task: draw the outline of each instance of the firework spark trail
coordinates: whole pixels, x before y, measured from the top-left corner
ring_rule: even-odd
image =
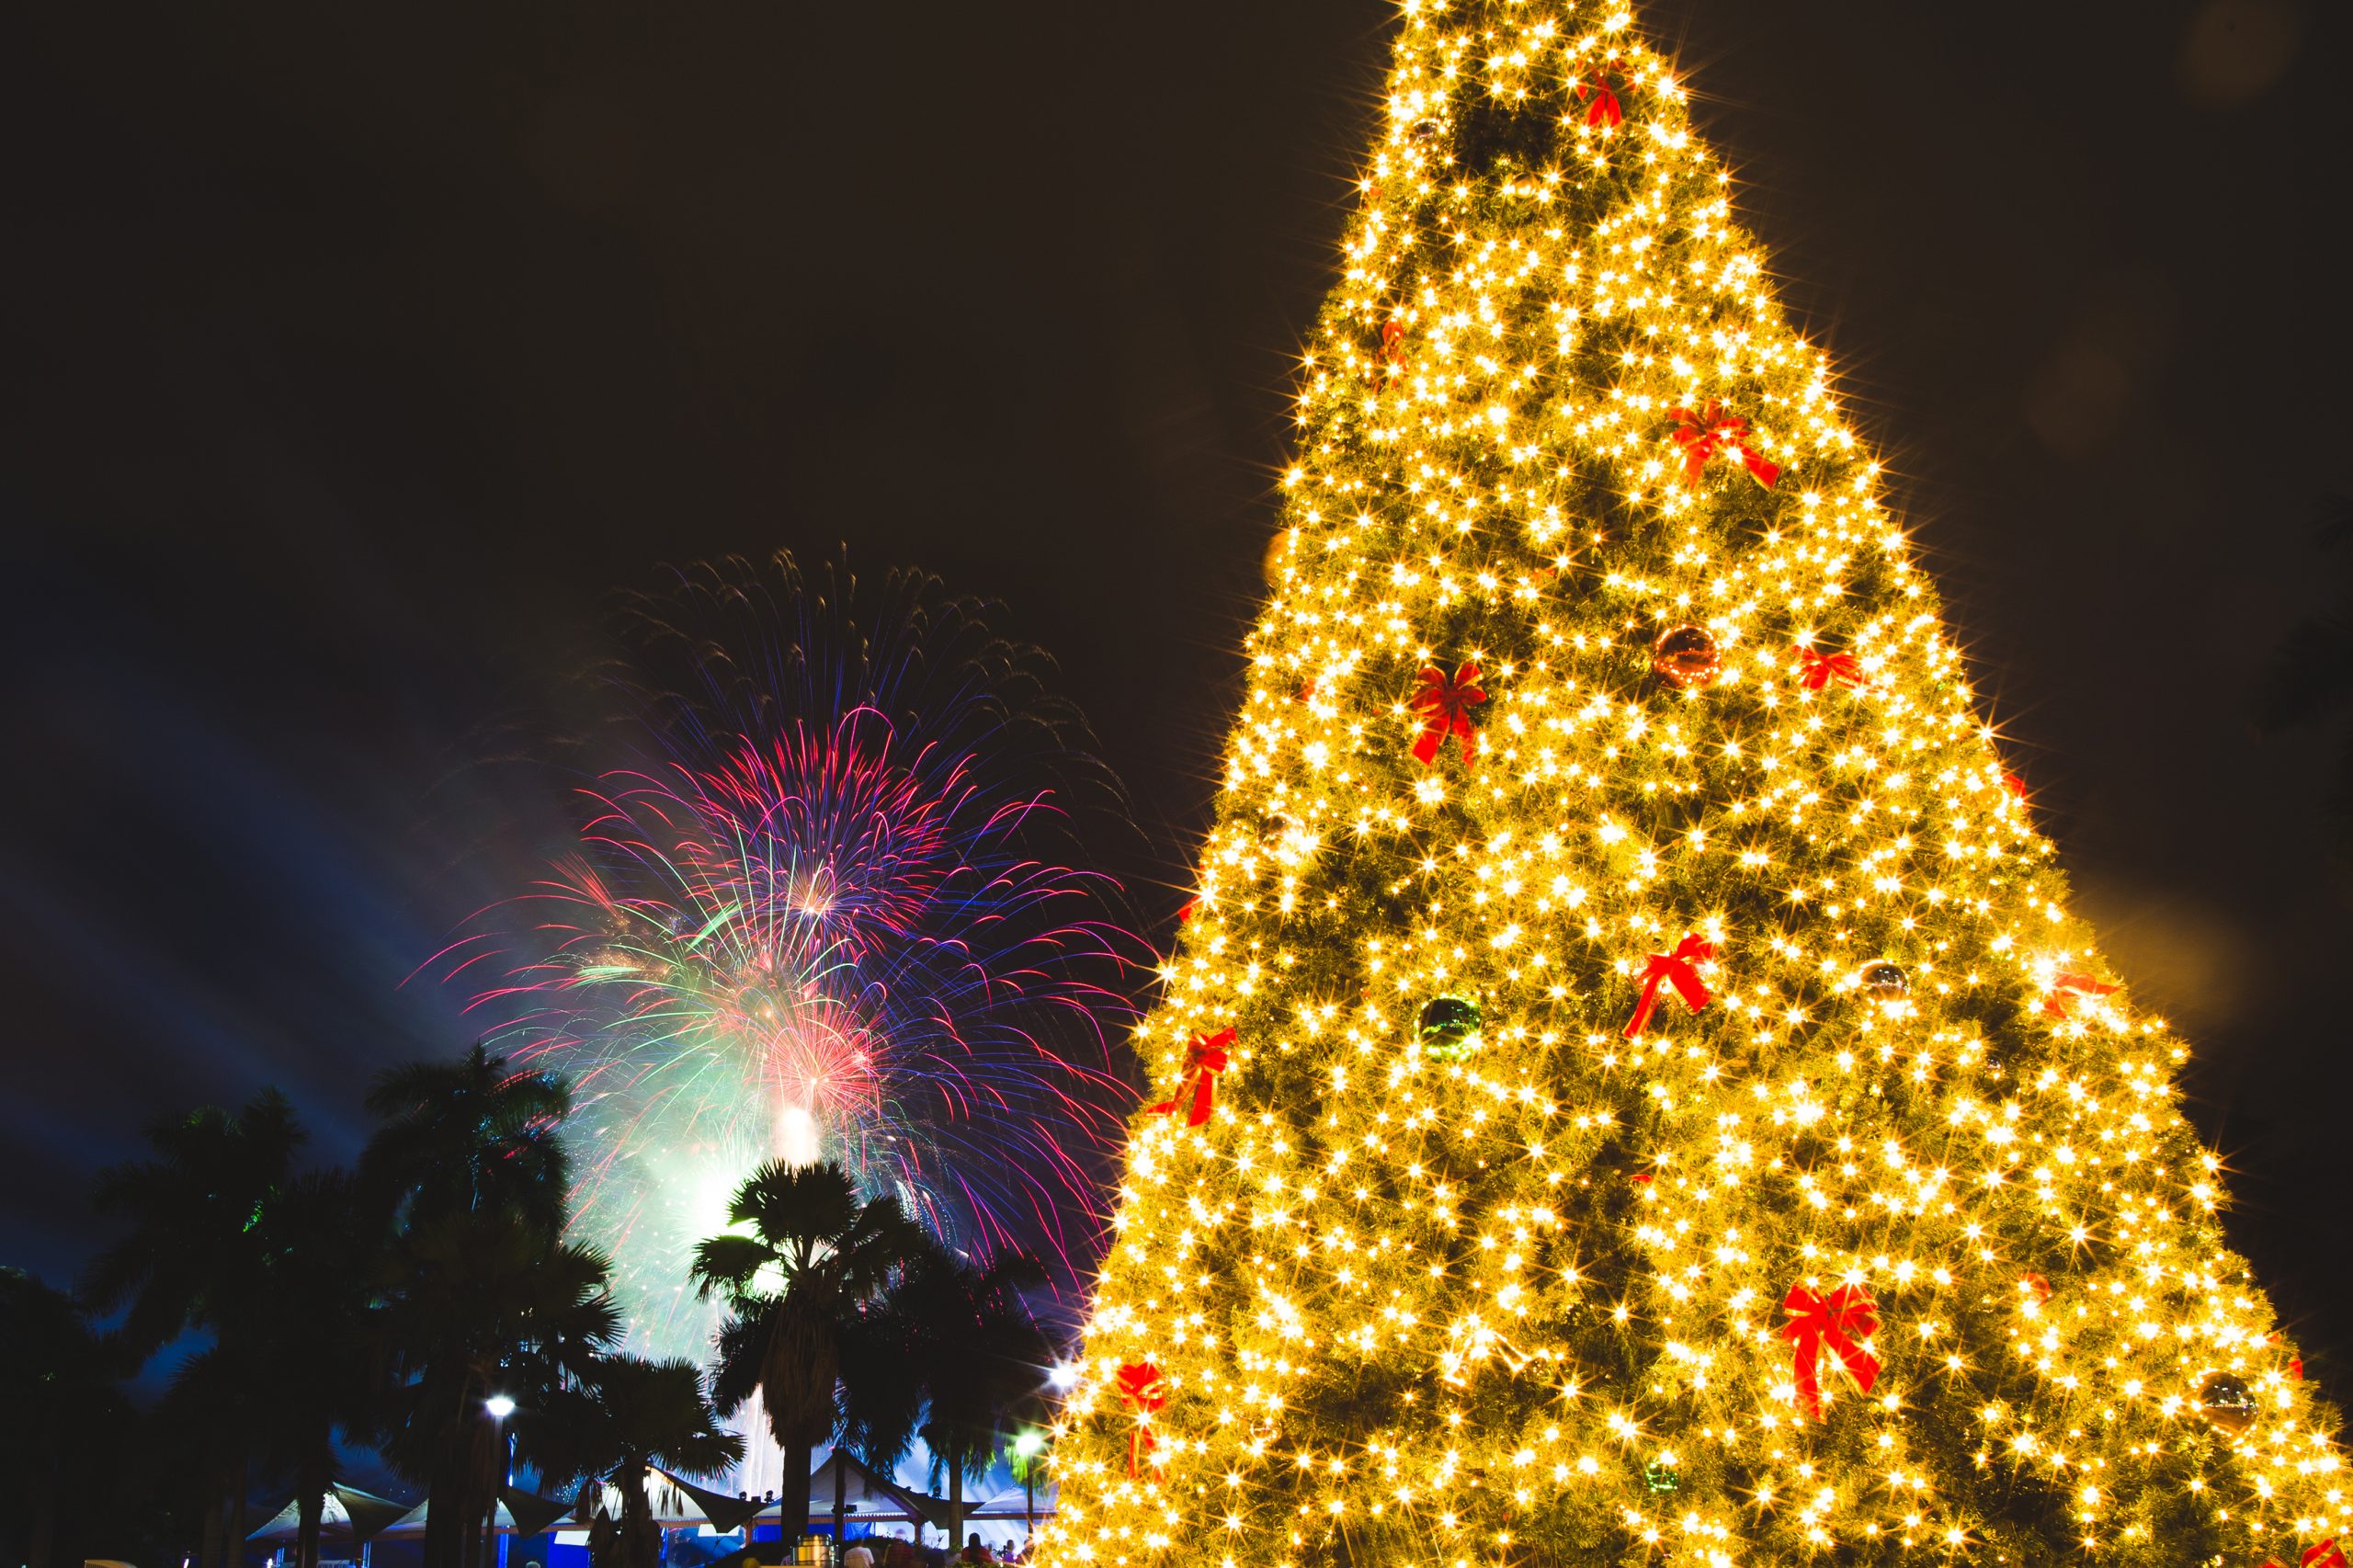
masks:
[[[577,851],[444,956],[445,973],[463,975],[515,1058],[567,1072],[575,1084],[576,1226],[608,1252],[642,1338],[665,1353],[703,1351],[710,1318],[684,1288],[688,1250],[724,1223],[725,1193],[757,1161],[778,1155],[840,1159],[874,1191],[893,1191],[952,1243],[981,1252],[1016,1245],[1072,1267],[1097,1215],[1095,1155],[1120,1131],[1131,1095],[1113,1074],[1109,1038],[1133,1015],[1125,989],[1147,954],[1122,925],[1117,883],[1063,862],[1074,835],[1061,805],[1071,776],[1099,777],[1099,767],[1068,742],[1074,720],[1041,698],[1028,657],[987,631],[973,605],[935,599],[930,580],[894,573],[868,596],[839,572],[820,587],[784,557],[765,581],[737,563],[689,573],[671,600],[641,608],[640,662],[625,675],[642,759],[585,786]],[[504,960],[494,983],[476,980],[493,951]]]

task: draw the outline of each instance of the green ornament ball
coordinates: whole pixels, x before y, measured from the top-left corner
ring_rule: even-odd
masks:
[[[1454,996],[1441,996],[1429,1001],[1420,1011],[1417,1027],[1418,1039],[1425,1052],[1437,1059],[1449,1061],[1462,1060],[1476,1052],[1483,1043],[1481,1033],[1482,1011],[1475,1002]]]

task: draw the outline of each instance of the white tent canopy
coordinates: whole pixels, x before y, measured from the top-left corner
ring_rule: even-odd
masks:
[[[834,1512],[837,1485],[847,1517],[860,1521],[885,1519],[910,1523],[921,1517],[908,1491],[873,1473],[849,1453],[837,1449],[813,1471],[809,1495],[810,1521],[830,1523]]]
[[[347,1496],[362,1503],[362,1513],[373,1512],[364,1506],[374,1505],[380,1510],[403,1510],[399,1502],[339,1485],[327,1493],[322,1502],[321,1525],[323,1535],[348,1537],[354,1533],[352,1514],[345,1500]],[[299,1500],[290,1502],[276,1516],[247,1536],[247,1540],[291,1541],[299,1535],[301,1521]],[[421,1529],[425,1506],[421,1504],[398,1513],[396,1521],[383,1528],[404,1531],[414,1520]]]
[[[848,1453],[836,1450],[812,1471],[808,1529],[830,1529],[838,1483],[848,1526],[924,1526],[938,1529],[947,1514],[946,1502],[878,1476]],[[1017,1533],[1029,1502],[1018,1484],[990,1494],[968,1497],[964,1513],[969,1526],[994,1526],[981,1532],[993,1542],[1007,1525]],[[646,1486],[658,1523],[664,1529],[710,1528],[710,1521],[693,1498],[658,1471],[649,1471]],[[323,1500],[321,1534],[327,1539],[351,1540],[354,1534],[347,1495],[359,1505],[363,1517],[403,1507],[395,1501],[339,1485]],[[424,1534],[431,1509],[429,1499],[400,1512],[370,1539],[414,1539]],[[256,1542],[283,1543],[294,1541],[300,1530],[300,1508],[291,1502],[246,1538]],[[1035,1496],[1036,1517],[1042,1521],[1052,1515],[1056,1488],[1042,1477]],[[501,1534],[516,1533],[516,1521],[503,1501],[495,1509],[494,1528]],[[601,1499],[609,1514],[620,1513],[620,1494],[610,1487],[601,1489]],[[773,1503],[755,1523],[774,1525],[777,1514]],[[577,1518],[559,1521],[568,1531],[582,1528]]]
[[[406,1514],[375,1539],[406,1539],[422,1536],[426,1529],[431,1505],[429,1497]],[[503,1501],[495,1507],[494,1522],[495,1532],[505,1534],[517,1534],[517,1523]]]

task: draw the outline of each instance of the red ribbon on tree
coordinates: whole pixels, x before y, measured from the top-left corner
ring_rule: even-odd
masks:
[[[2301,1556],[2301,1568],[2347,1568],[2347,1558],[2337,1544],[2336,1538],[2330,1538],[2307,1549]]]
[[[1834,1353],[1864,1393],[1870,1392],[1881,1364],[1858,1343],[1876,1334],[1876,1304],[1861,1288],[1841,1286],[1822,1296],[1796,1284],[1784,1301],[1784,1309],[1791,1314],[1781,1334],[1796,1346],[1794,1371],[1798,1398],[1810,1416],[1821,1416],[1821,1393],[1816,1364],[1824,1347]]]
[[[1149,1426],[1149,1416],[1167,1405],[1168,1395],[1163,1374],[1156,1365],[1147,1362],[1122,1365],[1118,1373],[1117,1383],[1120,1398],[1135,1408],[1138,1417],[1130,1437],[1129,1473],[1131,1480],[1138,1477],[1142,1459],[1158,1446]]]
[[[1741,437],[1749,428],[1746,421],[1723,412],[1717,400],[1711,398],[1701,412],[1681,407],[1673,411],[1679,426],[1673,438],[1686,449],[1686,483],[1698,483],[1708,462],[1721,452],[1735,452],[1740,461],[1762,487],[1771,488],[1777,481],[1780,469],[1759,455]]]
[[[1802,648],[1793,650],[1802,661],[1801,686],[1807,690],[1822,691],[1834,683],[1851,687],[1859,687],[1865,683],[1859,659],[1850,652],[1821,653]]]
[[[1406,330],[1403,321],[1392,317],[1384,324],[1382,330],[1382,358],[1392,366],[1402,365],[1404,357],[1402,345]]]
[[[1712,997],[1699,975],[1697,966],[1714,958],[1715,946],[1696,934],[1687,934],[1670,954],[1650,954],[1643,979],[1643,987],[1638,1007],[1623,1032],[1626,1039],[1637,1038],[1654,1013],[1662,983],[1671,984],[1693,1013],[1705,1009]]]
[[[1463,761],[1468,766],[1475,756],[1476,733],[1469,719],[1470,708],[1487,701],[1486,694],[1476,685],[1481,672],[1476,663],[1465,663],[1450,679],[1438,666],[1426,666],[1420,673],[1421,687],[1410,699],[1410,708],[1423,716],[1424,728],[1411,753],[1424,766],[1432,764],[1449,732],[1461,737]]]
[[[1194,1085],[1186,1125],[1198,1128],[1209,1121],[1213,1107],[1214,1077],[1229,1067],[1228,1049],[1236,1042],[1236,1031],[1230,1028],[1212,1036],[1196,1039],[1188,1045],[1183,1072]],[[1147,1114],[1172,1114],[1186,1096],[1182,1083],[1176,1097],[1150,1108]]]
[[[1622,105],[1608,85],[1608,78],[1613,70],[1619,70],[1613,60],[1597,72],[1590,81],[1579,80],[1574,90],[1581,103],[1591,95],[1593,100],[1584,119],[1587,127],[1618,127],[1623,120]]]
[[[2095,977],[2077,973],[2061,973],[2054,977],[2052,990],[2043,1000],[2041,1011],[2048,1016],[2062,1019],[2072,1018],[2076,1003],[2082,998],[2105,996],[2115,994],[2120,987],[2100,983]]]

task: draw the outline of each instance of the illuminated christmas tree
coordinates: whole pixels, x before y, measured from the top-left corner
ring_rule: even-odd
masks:
[[[1046,1562],[1247,1565],[1862,1561],[2343,1563],[2330,1541],[2349,1524],[2334,1426],[2222,1227],[2220,1171],[2177,1108],[2182,1047],[2100,958],[1973,699],[1962,664],[1822,356],[1782,320],[1722,171],[1690,132],[1683,85],[1615,3],[1409,0],[1344,263],[1302,369],[1298,458],[1199,885],[1140,1046],[1166,1098],[1137,1114],[1108,1251],[1053,1458],[1062,1500]]]

